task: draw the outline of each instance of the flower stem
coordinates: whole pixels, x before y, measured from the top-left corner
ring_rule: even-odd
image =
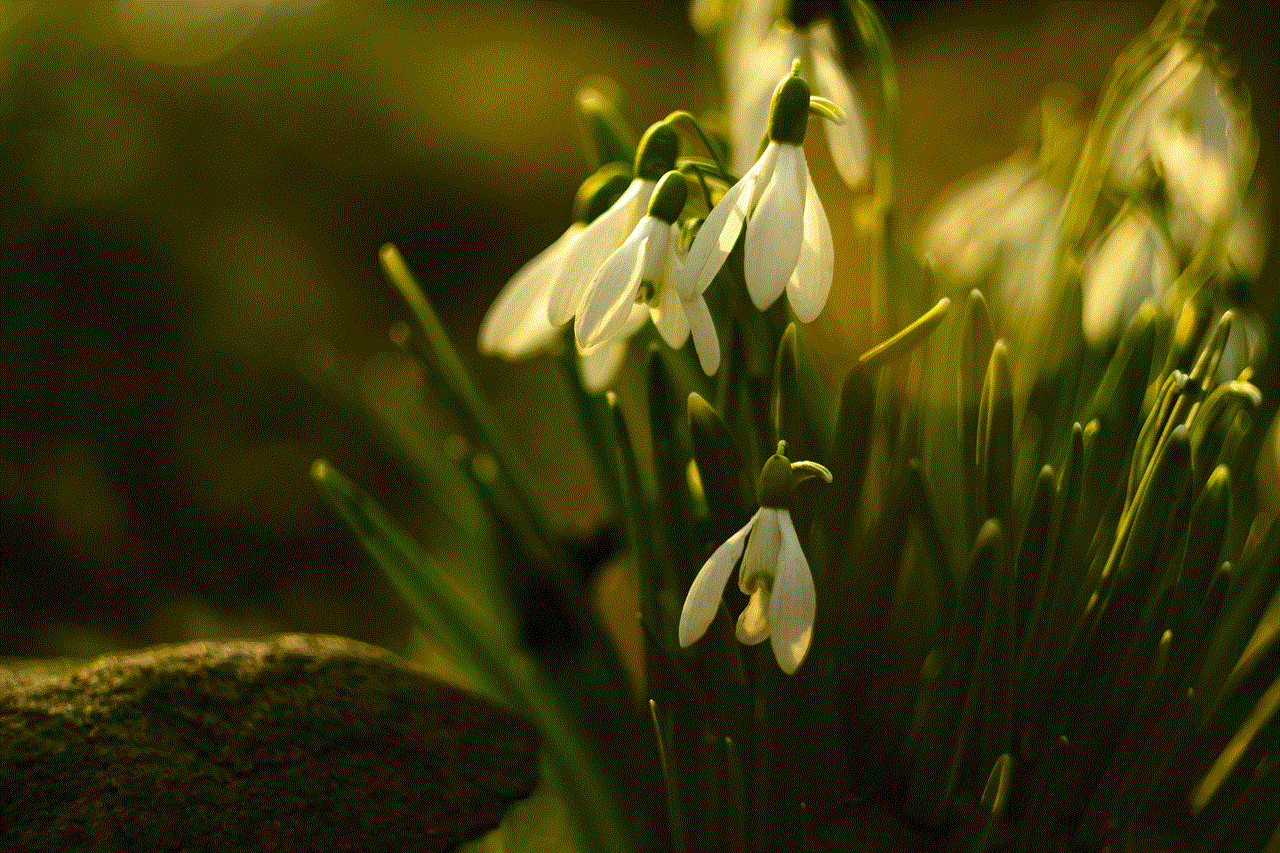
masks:
[[[693,114],[684,110],[678,110],[671,113],[666,117],[665,122],[672,123],[683,121],[692,128],[699,137],[721,171],[727,175],[728,171],[718,147]]]

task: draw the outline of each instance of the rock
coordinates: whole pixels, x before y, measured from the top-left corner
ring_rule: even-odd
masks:
[[[290,635],[267,641],[201,642],[109,656],[83,666],[0,667],[0,851],[445,851],[494,827],[509,804],[529,794],[536,783],[537,736],[528,723],[481,698],[441,682],[385,651],[337,637]]]

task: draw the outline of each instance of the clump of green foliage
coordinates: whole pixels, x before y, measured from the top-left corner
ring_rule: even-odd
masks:
[[[429,489],[448,478],[480,512],[485,545],[468,560],[485,603],[464,596],[423,550],[363,492],[324,463],[314,470],[320,486],[447,654],[476,687],[531,719],[545,738],[544,770],[584,850],[956,849],[961,850],[1274,850],[1280,841],[1280,622],[1272,603],[1280,586],[1280,525],[1258,506],[1252,479],[1280,389],[1263,346],[1243,358],[1230,347],[1242,330],[1240,269],[1227,263],[1222,233],[1177,256],[1177,280],[1108,337],[1082,328],[1089,253],[1139,201],[1161,222],[1171,219],[1172,177],[1159,173],[1121,193],[1108,178],[1108,141],[1173,45],[1202,42],[1205,5],[1172,3],[1117,64],[1094,118],[1065,151],[1046,136],[1036,157],[1063,195],[1043,302],[1022,311],[995,263],[970,287],[932,267],[896,226],[892,186],[897,97],[888,45],[873,9],[856,1],[840,19],[860,42],[876,73],[879,136],[870,217],[880,261],[886,342],[863,354],[833,395],[812,348],[782,302],[754,310],[740,241],[706,293],[724,354],[714,379],[704,376],[691,346],[671,350],[645,330],[630,345],[644,352],[645,421],[626,418],[615,394],[588,389],[571,332],[550,340],[613,520],[590,545],[618,537],[634,572],[645,667],[636,692],[588,591],[600,552],[557,529],[408,267],[392,246],[381,257],[422,328],[395,336],[438,380],[470,443],[448,472],[431,459],[431,438],[393,421],[383,434]],[[733,622],[748,600],[732,582],[704,638],[680,648],[681,605],[704,561],[764,504],[755,478],[782,440],[790,458],[820,462],[833,476],[795,482],[786,502],[817,590],[812,645],[795,675],[781,673],[767,647],[735,643]],[[721,163],[686,157],[677,166],[690,182],[690,234],[734,180]],[[595,97],[588,108],[603,163],[626,174],[635,135]],[[818,13],[795,3],[793,26]],[[701,134],[714,160],[719,142]]]

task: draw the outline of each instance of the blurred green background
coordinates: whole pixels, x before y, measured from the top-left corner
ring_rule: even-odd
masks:
[[[423,502],[324,375],[389,405],[430,391],[430,383],[387,341],[387,328],[408,313],[378,272],[377,247],[393,240],[418,273],[562,523],[585,528],[601,513],[551,359],[513,365],[477,357],[473,340],[484,310],[510,274],[565,228],[574,189],[590,167],[573,101],[577,86],[595,74],[614,79],[625,114],[640,128],[674,109],[711,107],[713,59],[688,26],[685,2],[462,2],[404,3],[125,0],[108,4],[0,3],[0,655],[79,655],[158,642],[299,630],[339,633],[403,650],[409,641],[411,617],[314,492],[307,466],[324,456],[365,485],[435,548],[448,550],[441,511]],[[1003,158],[1026,137],[1026,120],[1048,85],[1065,85],[1090,105],[1115,55],[1147,25],[1158,3],[883,3],[897,49],[902,93],[902,204],[907,223],[918,224],[937,192],[977,168]],[[812,333],[837,374],[866,344],[866,268],[847,225],[854,202],[815,153],[823,197],[842,248],[832,300]],[[1238,3],[1219,16],[1225,53],[1252,94],[1274,222],[1276,54],[1262,4]],[[428,434],[448,434],[449,418],[427,406]],[[858,56],[847,56],[863,93],[870,91]]]

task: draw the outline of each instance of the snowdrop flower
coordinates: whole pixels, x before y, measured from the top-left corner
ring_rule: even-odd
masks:
[[[574,318],[589,285],[604,262],[623,242],[646,210],[658,179],[674,168],[679,148],[679,136],[670,124],[659,122],[650,127],[639,143],[636,158],[635,178],[613,205],[578,234],[564,250],[563,257],[550,288],[547,308],[548,320],[553,326],[559,326]]]
[[[683,607],[678,631],[681,648],[689,646],[703,636],[717,613],[723,592],[740,557],[739,587],[750,599],[737,620],[736,637],[745,644],[754,645],[769,639],[777,663],[786,674],[793,674],[803,661],[812,639],[815,611],[815,591],[810,571],[789,512],[790,492],[797,472],[821,476],[830,483],[830,472],[813,462],[791,463],[785,455],[785,442],[779,442],[777,453],[766,462],[759,480],[760,508],[750,521],[712,554],[693,581]]]
[[[1042,176],[1039,169],[1021,157],[1014,156],[956,194],[936,211],[924,232],[923,249],[927,260],[961,284],[974,284],[995,269],[1000,286],[1001,301],[1015,317],[1032,317],[1044,306],[1056,267],[1065,195]]]
[[[1192,249],[1206,230],[1234,214],[1240,203],[1243,187],[1252,169],[1253,153],[1249,123],[1243,107],[1231,96],[1206,60],[1185,42],[1178,42],[1146,77],[1116,123],[1107,152],[1112,174],[1120,184],[1131,187],[1140,184],[1147,162],[1153,164],[1164,180],[1170,203],[1171,234],[1185,249]]]
[[[559,238],[520,269],[497,296],[481,324],[479,332],[479,349],[483,353],[515,361],[533,354],[548,345],[559,328],[548,320],[548,305],[552,289],[567,249],[584,229],[619,198],[630,184],[630,178],[615,168],[606,167],[587,179],[579,189],[575,206],[575,221]]]
[[[810,176],[802,147],[809,112],[810,88],[794,71],[777,85],[770,112],[769,143],[757,161],[711,210],[689,250],[682,296],[703,293],[720,270],[745,226],[745,275],[747,288],[756,307],[763,312],[786,290],[793,312],[801,322],[812,322],[823,309],[831,287],[833,271],[833,248],[829,223]]]
[[[779,21],[757,45],[747,40],[735,46],[742,56],[738,62],[730,55],[726,63],[729,120],[733,153],[732,167],[740,175],[751,165],[770,120],[770,106],[776,80],[788,73],[796,60],[812,80],[814,93],[831,101],[845,114],[843,126],[827,126],[825,130],[833,163],[844,181],[853,188],[866,181],[869,169],[869,147],[867,126],[857,97],[846,76],[830,22],[813,20],[813,3],[792,4],[791,25]]]
[[[609,256],[592,281],[575,320],[575,334],[579,349],[587,354],[604,344],[625,341],[650,315],[663,338],[673,348],[681,347],[691,334],[704,371],[710,376],[718,368],[720,357],[719,341],[702,293],[690,292],[687,298],[678,288],[684,269],[677,251],[680,233],[677,220],[687,200],[688,190],[684,176],[671,170],[657,183],[646,213],[620,247]]]
[[[1082,322],[1086,338],[1095,345],[1105,342],[1128,323],[1147,299],[1160,296],[1173,284],[1175,273],[1174,259],[1166,238],[1148,212],[1133,208],[1123,215],[1109,232],[1093,247],[1085,261],[1082,280],[1083,298]]]

